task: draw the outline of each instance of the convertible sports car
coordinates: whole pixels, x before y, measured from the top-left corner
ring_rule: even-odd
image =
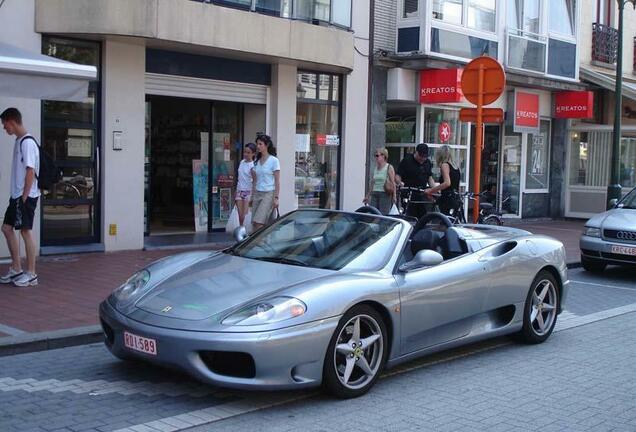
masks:
[[[290,213],[227,250],[211,252],[191,252],[165,258],[134,274],[99,307],[107,347],[118,357],[143,359],[157,364],[182,369],[201,380],[223,386],[239,388],[279,389],[322,386],[340,398],[355,397],[368,391],[383,369],[425,354],[493,336],[514,333],[528,343],[541,343],[549,337],[566,298],[568,285],[564,246],[556,240],[513,228],[479,225],[453,226],[443,214],[430,213],[414,225],[405,220],[376,214],[371,206],[366,213],[322,210],[300,210]]]

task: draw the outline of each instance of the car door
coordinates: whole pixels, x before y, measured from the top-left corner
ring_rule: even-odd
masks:
[[[396,280],[400,291],[401,307],[401,323],[402,331],[401,352],[405,354],[460,338],[469,333],[474,321],[474,316],[482,311],[487,292],[486,265],[473,254],[468,254],[435,266],[396,274]]]

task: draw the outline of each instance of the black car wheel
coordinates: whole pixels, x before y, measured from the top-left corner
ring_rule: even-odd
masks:
[[[582,266],[586,271],[594,273],[602,273],[605,269],[607,265],[606,263],[601,262],[597,261],[581,256],[581,262]]]
[[[559,296],[558,285],[553,275],[545,270],[541,270],[537,275],[533,281],[525,302],[524,311],[523,326],[519,335],[524,342],[534,344],[543,343],[551,334],[556,324],[559,301]]]
[[[357,397],[363,395],[373,386],[384,366],[388,351],[386,326],[380,314],[370,306],[361,305],[352,308],[343,316],[330,341],[325,357],[323,371],[323,385],[327,391],[339,398],[345,399]]]

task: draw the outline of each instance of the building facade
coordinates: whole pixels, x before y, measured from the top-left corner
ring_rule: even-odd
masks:
[[[462,174],[461,186],[472,191],[475,125],[459,120],[459,108],[470,106],[461,95],[460,79],[463,65],[484,54],[497,59],[505,68],[507,86],[501,97],[489,107],[503,109],[506,118],[502,124],[486,124],[484,131],[480,184],[498,195],[496,205],[510,218],[562,217],[566,210],[566,186],[568,136],[572,115],[567,97],[589,95],[587,85],[580,81],[579,66],[582,48],[581,10],[585,8],[583,2],[572,0],[388,0],[374,3],[374,61],[372,83],[371,146],[387,146],[394,165],[419,142],[426,142],[434,150],[444,144],[450,145]],[[566,111],[556,110],[556,100],[566,96]]]
[[[24,114],[25,124],[64,171],[63,181],[41,198],[35,229],[42,253],[90,250],[141,249],[149,236],[179,233],[211,232],[224,229],[233,204],[237,170],[244,146],[262,132],[272,136],[281,164],[281,213],[301,207],[353,208],[364,196],[364,166],[359,157],[367,151],[368,66],[370,9],[368,0],[204,0],[23,0],[6,2],[0,9],[0,37],[19,46],[46,55],[98,67],[98,79],[90,85],[88,98],[80,103],[0,98],[0,107],[17,106]],[[0,189],[8,191],[12,138],[0,137],[2,157]],[[2,243],[0,257],[9,254]]]

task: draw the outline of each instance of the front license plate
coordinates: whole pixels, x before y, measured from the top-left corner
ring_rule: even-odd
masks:
[[[157,355],[157,344],[154,339],[142,337],[128,332],[124,330],[124,343],[127,348],[147,354],[152,355]]]
[[[631,247],[615,245],[612,245],[611,250],[611,252],[615,254],[628,255],[636,256],[636,247]]]

